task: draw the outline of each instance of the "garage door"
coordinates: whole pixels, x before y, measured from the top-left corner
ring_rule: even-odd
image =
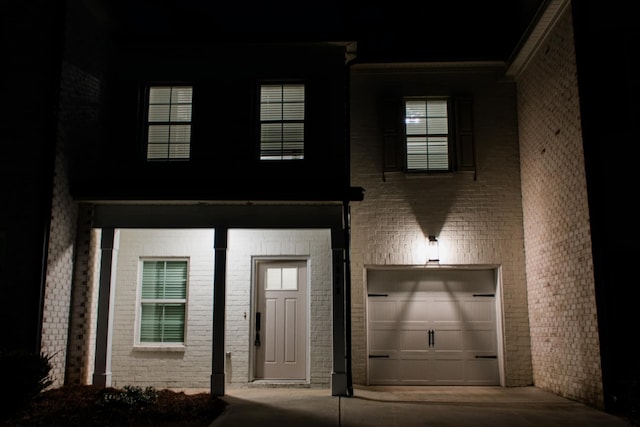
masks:
[[[411,270],[369,270],[367,276],[368,298],[368,330],[369,384],[376,385],[499,385],[496,321],[495,273],[491,270],[437,270],[415,269]]]

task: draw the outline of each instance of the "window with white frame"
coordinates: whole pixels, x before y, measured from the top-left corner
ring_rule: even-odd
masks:
[[[139,343],[143,345],[148,344],[184,344],[187,296],[188,260],[171,260],[142,260],[142,266],[139,317]]]
[[[305,84],[261,84],[260,89],[260,127],[259,131],[260,137],[260,160],[293,160],[304,159],[304,130],[305,108]]]
[[[407,98],[404,102],[404,113],[406,153],[406,171],[449,171],[451,166],[449,155],[450,140],[449,111],[449,102],[447,98]]]
[[[149,86],[147,92],[147,106],[146,125],[147,149],[146,154],[147,160],[158,160],[162,161],[173,160],[188,160],[190,156],[193,88],[189,86]]]

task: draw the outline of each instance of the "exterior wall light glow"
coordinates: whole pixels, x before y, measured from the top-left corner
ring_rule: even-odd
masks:
[[[438,262],[439,260],[439,246],[438,241],[436,237],[432,235],[428,236],[428,247],[427,251],[428,255],[428,262]]]

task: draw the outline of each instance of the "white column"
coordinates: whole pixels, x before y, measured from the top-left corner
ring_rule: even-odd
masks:
[[[101,259],[97,321],[96,340],[95,363],[93,377],[93,384],[105,387],[111,386],[111,359],[112,337],[113,311],[113,304],[115,292],[115,282],[117,258],[117,253],[119,246],[119,231],[112,228],[102,229],[101,246]]]

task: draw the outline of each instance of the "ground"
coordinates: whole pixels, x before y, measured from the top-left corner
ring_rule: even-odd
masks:
[[[222,400],[207,393],[188,394],[164,389],[157,391],[157,400],[153,403],[132,406],[122,402],[112,402],[104,404],[104,393],[116,393],[120,390],[89,385],[79,385],[77,386],[66,386],[45,391],[36,397],[26,408],[9,418],[0,420],[0,427],[63,427],[79,426],[86,427],[109,426],[128,427],[132,426],[141,427],[181,427],[188,426],[192,427],[207,426],[224,410],[226,403]]]

